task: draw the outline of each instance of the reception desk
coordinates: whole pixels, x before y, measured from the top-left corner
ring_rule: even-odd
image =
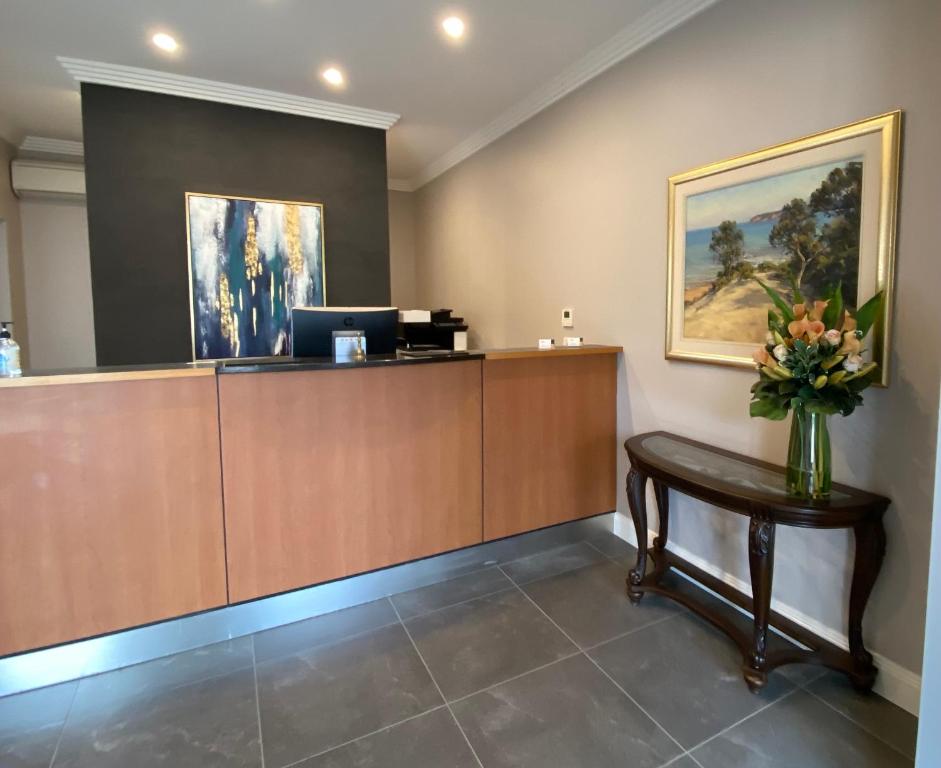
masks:
[[[0,381],[0,453],[4,458],[0,502],[0,657],[280,593],[612,510],[616,491],[616,347],[586,347],[569,350],[500,350],[432,358],[374,359],[358,364],[306,361],[67,372]]]

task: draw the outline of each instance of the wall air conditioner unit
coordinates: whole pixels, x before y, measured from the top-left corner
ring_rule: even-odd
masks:
[[[84,165],[79,163],[69,163],[30,159],[14,159],[10,168],[12,187],[15,195],[22,199],[69,200],[80,201],[86,198]]]

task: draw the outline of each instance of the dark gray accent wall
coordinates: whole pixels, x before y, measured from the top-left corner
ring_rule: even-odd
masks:
[[[248,197],[324,203],[326,292],[330,305],[389,305],[390,299],[388,212],[385,130],[100,85],[81,85],[91,268],[97,359],[99,366],[187,361],[191,359],[189,284],[184,194],[188,191]]]

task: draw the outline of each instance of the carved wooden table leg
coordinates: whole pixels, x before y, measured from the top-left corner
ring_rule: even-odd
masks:
[[[637,562],[635,568],[630,571],[627,583],[627,590],[628,596],[632,603],[637,604],[643,595],[643,591],[636,589],[643,579],[646,572],[647,548],[647,518],[645,493],[647,477],[632,466],[628,473],[627,480],[627,494],[637,539]]]
[[[871,691],[877,672],[872,656],[865,648],[862,635],[862,619],[873,587],[881,569],[886,547],[886,537],[883,523],[881,518],[860,523],[854,527],[856,545],[853,575],[850,596],[848,637],[853,669],[850,673],[850,680],[856,689],[862,691]]]
[[[775,524],[769,521],[752,518],[749,527],[749,561],[752,585],[754,621],[754,633],[751,653],[743,668],[744,678],[750,690],[755,694],[767,684],[766,654],[767,646],[767,637],[772,589],[774,552]]]
[[[659,523],[658,534],[653,543],[656,550],[661,551],[665,549],[668,541],[669,519],[669,506],[668,487],[659,481],[654,480],[653,484],[658,508],[659,518]]]

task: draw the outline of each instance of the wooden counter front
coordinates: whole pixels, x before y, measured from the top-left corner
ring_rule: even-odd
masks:
[[[236,602],[285,591],[481,542],[481,360],[456,362],[326,371],[260,373],[219,375],[219,387],[230,600]]]
[[[226,590],[215,377],[201,375],[189,377],[11,387],[2,391],[0,498],[0,655],[46,646],[225,605]]]
[[[490,540],[615,510],[617,482],[616,471],[617,447],[616,431],[617,347],[554,349],[545,353],[529,350],[497,352],[483,361],[484,489],[484,540]]]

